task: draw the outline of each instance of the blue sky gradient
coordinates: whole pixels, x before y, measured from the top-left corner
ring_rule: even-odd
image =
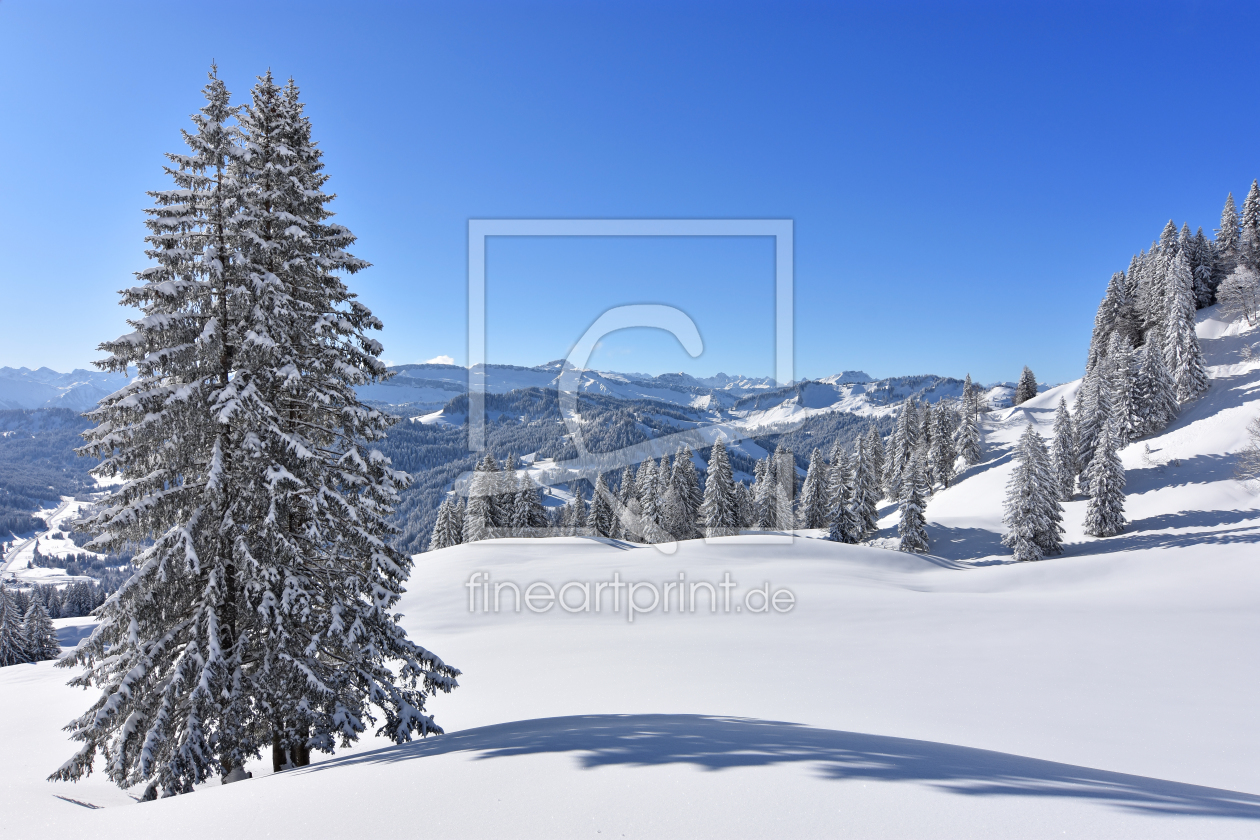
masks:
[[[375,264],[351,284],[385,322],[385,357],[396,363],[466,355],[466,221],[471,217],[743,217],[795,219],[797,377],[817,377],[850,368],[881,376],[923,372],[1011,381],[1027,363],[1046,381],[1078,377],[1096,305],[1110,277],[1171,218],[1212,232],[1227,191],[1239,200],[1260,172],[1260,113],[1254,95],[1260,8],[1255,4],[882,3],[878,4],[599,3],[289,4],[74,3],[9,0],[0,4],[0,280],[6,315],[0,335],[0,365],[86,367],[100,342],[125,330],[116,294],[143,265],[145,191],[167,186],[160,167],[196,108],[211,59],[240,102],[264,69],[298,80],[324,151],[339,219],[360,237],[354,253]],[[649,372],[772,374],[771,241],[500,241],[491,244],[488,259],[488,359],[529,366],[560,357],[606,306],[636,302],[671,303],[693,314],[707,349],[694,361],[663,333],[630,331],[609,338],[592,361],[598,367]]]

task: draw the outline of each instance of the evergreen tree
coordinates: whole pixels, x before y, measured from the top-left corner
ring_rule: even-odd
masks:
[[[467,503],[463,519],[462,536],[462,543],[470,543],[490,538],[495,525],[494,500],[493,492],[497,485],[497,467],[492,457],[488,455],[475,469],[470,483]]]
[[[910,396],[904,403],[897,422],[887,455],[885,490],[886,495],[889,499],[900,500],[902,475],[918,447],[920,439],[920,431],[917,424],[918,411],[916,399]]]
[[[1039,560],[1049,554],[1061,553],[1062,506],[1059,500],[1059,493],[1044,442],[1030,421],[1014,452],[1016,465],[1007,485],[1007,493],[1004,509],[1004,523],[1009,529],[1002,542],[1012,549],[1017,561]]]
[[[1092,457],[1100,428],[1098,407],[1099,379],[1103,373],[1103,366],[1099,365],[1087,371],[1078,390],[1075,411],[1075,420],[1074,427],[1076,443],[1076,453],[1075,474],[1083,478],[1086,469]],[[1082,480],[1082,490],[1085,490],[1086,481]]]
[[[32,598],[24,616],[23,627],[24,648],[31,661],[40,661],[58,658],[62,654],[56,631],[48,614],[40,600]]]
[[[1088,505],[1084,531],[1088,534],[1098,537],[1107,537],[1120,533],[1127,524],[1124,514],[1124,502],[1125,472],[1117,451],[1113,422],[1108,422],[1101,433],[1096,454],[1090,466],[1090,485],[1092,491]]]
[[[608,538],[613,536],[615,528],[615,519],[610,502],[612,495],[608,488],[604,475],[600,473],[597,477],[591,500],[590,511],[588,518],[589,526],[597,536]]]
[[[26,645],[26,639],[23,629],[22,618],[8,589],[0,584],[0,667],[24,663],[31,661]]]
[[[1212,244],[1205,235],[1203,229],[1199,227],[1194,238],[1191,263],[1195,299],[1197,308],[1204,308],[1215,303],[1215,287],[1212,280],[1215,257]]]
[[[1239,247],[1239,263],[1256,272],[1260,272],[1260,183],[1254,180],[1245,200],[1242,214]]]
[[[859,542],[861,538],[860,529],[854,527],[854,520],[852,514],[854,494],[852,462],[842,444],[837,440],[833,446],[827,478],[826,494],[828,499],[828,514],[829,540],[853,544]]]
[[[828,523],[827,465],[824,463],[821,451],[816,447],[812,452],[799,503],[799,521],[802,528],[813,529],[826,527]]]
[[[775,528],[789,530],[795,527],[794,504],[797,480],[794,455],[790,448],[778,445],[771,462],[771,467],[774,472],[774,484]]]
[[[1136,365],[1138,372],[1135,387],[1135,409],[1138,420],[1135,425],[1136,437],[1157,433],[1166,427],[1177,415],[1178,405],[1176,398],[1176,388],[1164,360],[1162,333],[1157,330],[1148,335],[1147,341],[1140,349]]]
[[[1016,387],[1013,402],[1014,405],[1019,405],[1036,396],[1037,392],[1037,383],[1034,375],[1030,368],[1025,366]]]
[[[1137,372],[1134,368],[1133,355],[1127,340],[1123,335],[1117,333],[1112,336],[1105,363],[1107,368],[1107,380],[1113,396],[1113,410],[1111,416],[1114,421],[1115,441],[1118,447],[1124,447],[1137,436]]]
[[[873,423],[868,429],[865,437],[866,447],[865,452],[869,456],[870,466],[870,473],[874,484],[873,491],[875,495],[871,504],[878,503],[884,480],[884,473],[886,460],[883,442],[877,427]]]
[[[752,490],[754,498],[753,502],[756,514],[756,523],[755,527],[761,530],[774,530],[777,526],[776,516],[778,510],[775,500],[775,473],[771,456],[761,461],[758,461],[754,468],[755,483]]]
[[[898,530],[901,552],[926,553],[930,547],[926,526],[925,511],[928,488],[921,456],[915,455],[909,463],[902,481],[903,495],[899,504],[900,515]]]
[[[456,530],[456,502],[451,498],[446,498],[439,507],[438,514],[430,540],[429,550],[434,551],[449,547],[462,542],[462,533]]]
[[[690,448],[683,446],[676,453],[673,466],[672,485],[678,496],[677,513],[673,520],[676,536],[680,539],[691,539],[698,535],[696,525],[699,509],[703,499],[699,484],[699,480],[694,463],[694,455]]]
[[[1053,440],[1051,450],[1051,467],[1058,498],[1062,501],[1069,501],[1074,494],[1076,477],[1076,437],[1073,422],[1067,406],[1065,398],[1061,397],[1056,413],[1053,431]]]
[[[1166,363],[1175,385],[1177,402],[1184,403],[1197,397],[1207,390],[1208,379],[1201,346],[1195,331],[1195,306],[1189,268],[1184,255],[1178,254],[1169,267],[1167,301],[1169,306],[1168,319],[1168,331],[1164,338],[1164,354]]]
[[[869,448],[865,439],[859,438],[855,446],[852,464],[853,488],[849,509],[855,520],[854,530],[860,540],[867,539],[878,531],[878,510],[877,506],[880,496],[879,483],[875,473],[873,459],[869,454]]]
[[[735,535],[738,531],[738,512],[733,477],[723,442],[719,439],[713,445],[708,465],[700,516],[708,537]]]
[[[1241,241],[1240,222],[1233,197],[1230,192],[1223,209],[1220,224],[1213,242],[1213,262],[1211,278],[1211,287],[1214,297],[1222,282],[1237,268],[1241,251],[1240,246]]]
[[[932,480],[944,487],[949,487],[955,475],[955,465],[958,455],[954,441],[953,415],[948,406],[942,401],[937,404],[933,417],[935,432],[932,439],[931,458]]]
[[[389,545],[394,530],[386,521],[407,478],[373,447],[396,419],[360,404],[354,388],[387,376],[379,343],[365,333],[382,325],[347,289],[338,272],[352,274],[367,265],[344,251],[355,239],[346,228],[330,223],[320,155],[292,83],[282,92],[264,76],[240,116],[241,144],[236,144],[227,89],[212,76],[196,131],[184,135],[193,154],[171,156],[174,190],[153,193],[148,255],[156,262],[122,298],[143,312],[129,335],[103,345],[105,371],[138,371],[129,386],[100,402],[83,451],[102,459],[97,474],[124,480],[89,526],[103,533],[96,543],[110,549],[156,535],[151,547],[136,558],[137,572],[104,607],[101,627],[62,663],[87,669],[71,684],[102,689],[100,700],[67,727],[83,747],[51,777],[74,781],[89,772],[97,752],[104,753],[108,777],[123,787],[145,783],[145,798],[186,792],[215,773],[228,774],[270,741],[276,765],[307,764],[310,749],[332,752],[335,741],[352,742],[384,711],[380,733],[398,742],[439,730],[424,710],[427,695],[454,688],[456,671],[406,637],[393,612],[412,561]]]

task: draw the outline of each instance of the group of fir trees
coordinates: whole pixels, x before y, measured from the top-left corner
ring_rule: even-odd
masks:
[[[476,465],[466,501],[458,494],[448,494],[439,507],[437,519],[430,540],[429,551],[498,536],[529,536],[553,525],[546,512],[541,496],[541,490],[526,470],[519,469],[515,456],[511,454],[502,465],[489,453]]]
[[[0,584],[0,667],[53,659],[60,657],[61,649],[54,626],[41,597],[18,598],[4,586]],[[29,603],[23,611],[20,602],[25,599]]]
[[[20,613],[24,615],[34,601],[37,601],[52,619],[88,616],[107,599],[106,589],[96,582],[78,581],[61,586],[53,585],[37,585],[27,589],[15,588],[9,591]]]
[[[390,514],[407,480],[374,445],[397,419],[360,403],[354,388],[386,376],[379,342],[367,334],[382,324],[347,288],[343,278],[368,266],[345,251],[355,237],[331,219],[323,162],[295,84],[260,76],[246,105],[234,105],[225,84],[212,72],[183,152],[167,155],[171,188],[151,193],[146,254],[152,262],[122,294],[122,303],[137,310],[128,334],[102,345],[101,369],[134,377],[93,411],[83,452],[103,460],[94,472],[117,488],[88,524],[99,551],[148,544],[135,559],[136,573],[99,610],[101,625],[61,664],[85,669],[71,684],[98,689],[100,698],[67,728],[82,748],[51,777],[71,782],[90,773],[99,758],[108,777],[123,787],[142,785],[145,798],[185,793],[213,776],[236,779],[244,762],[270,746],[275,769],[308,763],[310,754],[350,743],[370,728],[396,742],[440,730],[424,709],[429,694],[454,688],[457,671],[406,637],[395,610],[413,562],[391,546]]]

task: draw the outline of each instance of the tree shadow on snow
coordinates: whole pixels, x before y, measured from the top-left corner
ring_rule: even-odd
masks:
[[[1091,555],[1147,549],[1191,546],[1260,543],[1260,510],[1216,510],[1212,511],[1188,511],[1145,518],[1131,522],[1123,533],[1112,537],[1092,539],[1081,542],[1064,544],[1064,556]],[[1215,531],[1198,531],[1186,533],[1144,533],[1152,530],[1190,527],[1219,528]],[[1246,522],[1250,520],[1251,524],[1230,528],[1221,527]]]
[[[945,527],[930,521],[927,526],[931,553],[950,560],[959,561],[972,561],[999,555],[1009,555],[1011,550],[1001,543],[1002,535],[986,529],[974,528]]]
[[[1093,800],[1127,810],[1151,814],[1205,816],[1260,820],[1260,796],[1034,759],[1021,756],[933,742],[814,728],[792,723],[701,715],[587,715],[521,721],[466,730],[345,758],[328,760],[296,772],[317,772],[346,765],[392,763],[457,752],[472,753],[478,761],[544,753],[573,753],[583,770],[613,765],[642,766],[686,764],[709,770],[797,763],[812,765],[823,778],[837,781],[864,780],[922,783],[956,794],[974,796],[1042,796]]]
[[[1163,488],[1230,480],[1234,478],[1235,457],[1231,455],[1201,455],[1179,461],[1178,466],[1170,463],[1126,470],[1126,493],[1135,494]],[[1154,448],[1151,453],[1158,458],[1160,450]]]

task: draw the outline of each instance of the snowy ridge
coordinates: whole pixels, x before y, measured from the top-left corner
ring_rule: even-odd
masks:
[[[115,392],[128,382],[128,378],[124,375],[77,369],[63,374],[44,367],[36,369],[2,367],[0,371],[0,409],[15,409],[66,408],[81,412],[94,408],[99,400]]]

